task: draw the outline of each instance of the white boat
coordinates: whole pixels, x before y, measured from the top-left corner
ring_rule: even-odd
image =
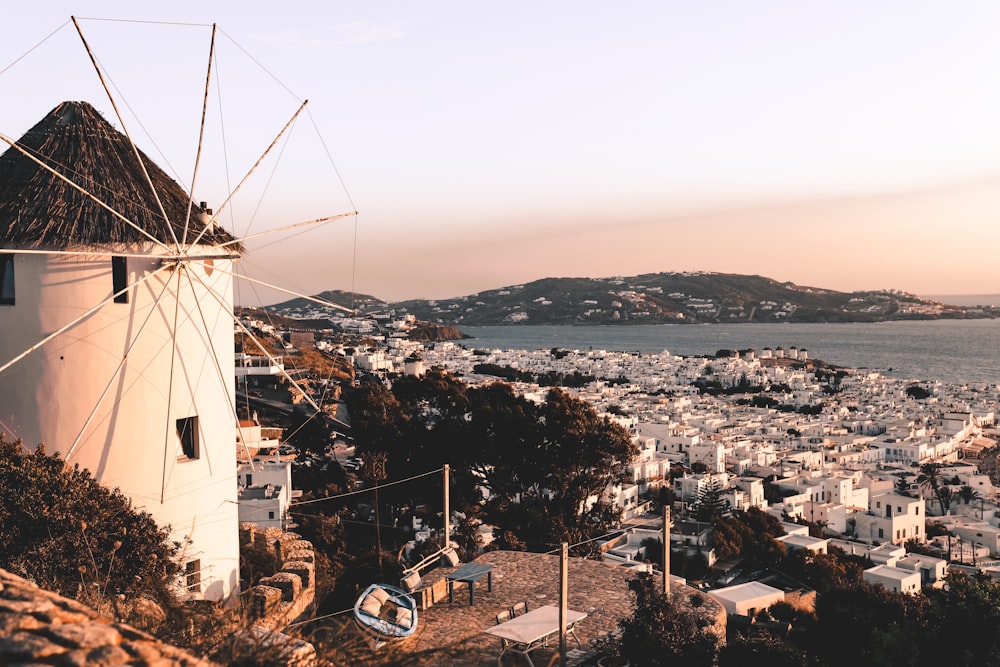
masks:
[[[373,641],[375,649],[387,642],[403,640],[411,636],[416,630],[418,622],[418,612],[415,599],[401,589],[385,584],[373,583],[357,599],[354,608],[355,622],[359,629]]]

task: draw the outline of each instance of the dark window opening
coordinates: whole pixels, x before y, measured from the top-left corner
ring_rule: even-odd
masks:
[[[112,263],[113,291],[114,295],[114,303],[128,303],[128,296],[127,257],[112,256]]]
[[[273,520],[275,518],[275,514],[274,511],[269,511],[268,514],[268,518],[269,520]]]
[[[180,444],[179,458],[196,459],[200,458],[198,431],[198,416],[177,419],[176,424],[176,429]]]
[[[14,254],[0,254],[0,305],[15,305]]]
[[[246,479],[245,486],[249,487],[252,486],[252,474],[246,474]]]
[[[200,559],[189,561],[185,564],[185,571],[186,587],[189,592],[200,592],[201,574]]]

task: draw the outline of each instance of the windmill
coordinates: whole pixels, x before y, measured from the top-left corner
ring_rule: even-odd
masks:
[[[0,134],[9,147],[0,157],[0,335],[0,429],[30,446],[41,442],[71,463],[89,469],[103,485],[120,489],[161,524],[171,526],[173,539],[183,544],[184,587],[191,596],[222,600],[239,591],[239,558],[235,442],[234,331],[241,331],[264,350],[234,315],[233,285],[247,240],[266,234],[317,225],[355,212],[314,219],[238,239],[219,224],[218,215],[257,167],[257,163],[215,211],[199,202],[136,146],[100,66],[76,19],[72,19],[121,126],[120,132],[86,101],[59,104],[17,141]],[[217,30],[213,25],[192,189],[198,179]],[[277,137],[259,158],[258,165],[278,141]]]

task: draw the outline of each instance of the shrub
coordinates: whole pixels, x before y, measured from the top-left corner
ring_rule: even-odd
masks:
[[[57,455],[49,456],[41,445],[33,451],[0,436],[0,548],[0,566],[33,581],[42,587],[88,603],[105,613],[121,616],[123,612],[117,606],[120,595],[129,601],[146,596],[162,606],[174,603],[173,583],[177,568],[174,559],[179,545],[171,544],[167,531],[159,527],[150,515],[133,508],[130,500],[119,491],[102,487],[87,470],[69,466]]]

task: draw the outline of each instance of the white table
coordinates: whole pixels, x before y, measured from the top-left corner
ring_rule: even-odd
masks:
[[[508,652],[521,653],[533,667],[529,652],[546,645],[550,638],[559,633],[559,607],[554,605],[545,605],[493,627],[484,631],[503,640],[503,649],[498,659],[498,664],[502,663],[502,656]],[[572,636],[581,649],[582,645],[574,629],[575,624],[588,615],[586,613],[567,609],[566,616],[567,634]]]

